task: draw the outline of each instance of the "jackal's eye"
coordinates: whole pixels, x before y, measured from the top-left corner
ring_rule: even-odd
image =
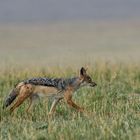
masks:
[[[87,78],[90,83],[91,81],[93,80],[89,77]]]

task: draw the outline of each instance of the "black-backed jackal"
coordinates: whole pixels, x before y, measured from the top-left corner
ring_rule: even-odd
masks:
[[[56,106],[61,99],[65,99],[66,103],[70,106],[73,107],[79,111],[83,113],[84,109],[75,104],[72,100],[72,96],[74,91],[75,91],[81,87],[85,86],[89,86],[93,87],[96,86],[96,83],[92,81],[91,77],[86,73],[86,69],[82,67],[80,71],[80,75],[78,77],[68,78],[69,79],[57,78],[54,79],[50,78],[34,78],[21,82],[12,90],[7,98],[4,103],[4,107],[7,107],[18,97],[16,101],[9,110],[12,112],[18,107],[28,98],[30,99],[30,103],[28,109],[27,107],[27,112],[29,111],[31,107],[34,100],[39,97],[43,97],[47,96],[49,97],[53,97],[53,101],[50,110],[49,115],[51,115],[55,110]]]

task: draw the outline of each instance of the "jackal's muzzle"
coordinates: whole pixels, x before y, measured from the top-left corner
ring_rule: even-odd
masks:
[[[94,82],[93,82],[91,83],[90,84],[91,87],[97,86],[98,85]]]

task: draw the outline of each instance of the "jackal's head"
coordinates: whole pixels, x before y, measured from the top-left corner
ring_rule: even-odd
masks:
[[[86,70],[83,66],[80,71],[81,87],[82,86],[88,86],[93,87],[97,85],[96,83],[92,81],[91,77],[86,73]]]

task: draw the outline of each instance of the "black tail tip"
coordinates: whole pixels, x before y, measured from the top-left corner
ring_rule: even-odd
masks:
[[[10,103],[5,101],[3,104],[2,108],[4,109],[8,107],[10,104]]]
[[[17,94],[16,89],[13,89],[8,96],[4,102],[3,107],[3,109],[7,108],[15,99],[17,96]]]
[[[3,111],[6,107],[4,104],[2,107]]]

